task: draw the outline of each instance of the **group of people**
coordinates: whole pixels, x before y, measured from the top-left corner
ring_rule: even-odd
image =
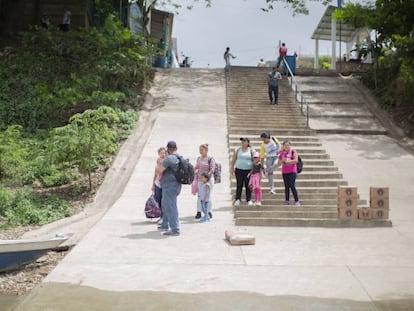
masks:
[[[158,158],[156,162],[155,171],[151,190],[154,194],[154,197],[161,209],[162,213],[158,224],[158,228],[164,235],[171,236],[180,236],[179,218],[179,214],[177,206],[177,198],[181,191],[181,184],[176,180],[175,173],[179,167],[179,159],[177,151],[177,145],[175,141],[169,141],[166,148],[162,147],[158,149]],[[199,156],[194,167],[195,171],[195,180],[196,190],[193,194],[197,194],[197,210],[195,218],[201,222],[208,222],[213,216],[212,212],[211,195],[214,183],[214,172],[216,164],[214,158],[208,155],[208,144],[201,144],[199,147]]]
[[[296,150],[292,149],[289,140],[281,143],[267,132],[263,132],[260,136],[262,143],[258,152],[250,146],[250,140],[247,136],[240,138],[241,146],[235,149],[231,162],[231,172],[236,178],[237,187],[234,205],[240,205],[243,187],[245,188],[247,205],[262,205],[262,190],[261,181],[264,176],[268,176],[270,193],[275,195],[274,178],[274,170],[278,167],[282,167],[282,174],[285,187],[285,205],[290,205],[290,191],[292,191],[296,206],[301,206],[295,184],[297,173],[298,154]],[[177,204],[177,198],[181,191],[182,184],[175,178],[175,173],[179,168],[179,157],[177,151],[177,145],[175,141],[169,141],[166,147],[159,148],[151,190],[162,211],[161,217],[158,223],[158,229],[166,236],[180,236],[179,215]],[[208,155],[209,148],[207,144],[200,144],[199,149],[199,155],[194,166],[196,190],[192,192],[197,195],[197,209],[195,218],[201,222],[207,222],[213,217],[212,210],[211,194],[214,186],[214,173],[216,165],[214,158]],[[254,192],[254,203],[251,197]]]
[[[262,194],[261,179],[267,175],[269,182],[270,193],[275,195],[274,178],[274,171],[276,167],[281,167],[285,190],[285,198],[284,205],[290,205],[290,191],[292,191],[296,206],[301,206],[295,184],[297,173],[298,154],[296,150],[292,149],[289,141],[285,141],[281,144],[267,132],[263,132],[260,136],[262,143],[260,147],[260,153],[251,147],[249,137],[244,137],[240,138],[241,146],[235,149],[233,155],[231,163],[231,172],[236,178],[236,195],[234,205],[240,205],[243,187],[245,188],[246,198],[246,204],[260,206],[262,203]],[[254,193],[254,202],[252,199],[252,190]]]

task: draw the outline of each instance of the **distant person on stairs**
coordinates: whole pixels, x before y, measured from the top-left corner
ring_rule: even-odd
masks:
[[[286,57],[288,50],[288,49],[285,44],[286,43],[282,43],[282,44],[279,48],[279,56],[277,62],[276,67],[279,68],[280,64],[285,57]]]
[[[282,166],[282,173],[285,189],[285,200],[284,205],[290,205],[290,189],[294,197],[296,206],[300,206],[299,198],[297,192],[295,184],[297,175],[298,154],[296,150],[292,149],[289,141],[283,141],[283,148],[278,157],[278,167]]]
[[[260,60],[257,65],[257,67],[267,67],[267,64],[263,61],[265,60],[261,59]]]
[[[277,105],[278,103],[278,86],[279,80],[283,79],[281,75],[278,71],[277,67],[273,67],[272,72],[268,72],[268,94],[270,102],[270,104],[274,104]]]
[[[248,205],[253,205],[251,198],[252,195],[251,190],[249,187],[249,174],[253,167],[253,160],[252,158],[254,150],[250,146],[250,139],[246,137],[240,138],[241,143],[241,147],[236,148],[234,151],[231,163],[231,172],[236,178],[237,187],[236,192],[236,196],[235,200],[234,205],[240,205],[243,185],[246,190],[246,200]]]
[[[226,72],[230,71],[231,67],[230,57],[231,58],[236,58],[236,56],[232,55],[230,52],[230,47],[227,47],[225,52],[224,54],[225,66],[225,70]]]
[[[261,162],[264,166],[265,163],[265,171],[269,181],[270,194],[275,194],[274,185],[274,170],[277,164],[278,160],[278,153],[280,150],[280,144],[277,138],[271,137],[270,133],[264,132],[259,136],[263,142],[261,145],[260,152]]]

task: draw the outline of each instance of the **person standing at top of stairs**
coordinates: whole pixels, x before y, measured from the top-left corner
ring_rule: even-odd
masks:
[[[273,104],[277,105],[278,103],[278,86],[279,80],[283,79],[281,75],[278,71],[277,67],[273,67],[272,72],[268,72],[268,92],[270,103],[271,104],[275,103]]]
[[[225,53],[224,52],[225,67],[225,71],[228,72],[230,71],[231,67],[230,57],[231,58],[236,58],[236,56],[232,55],[230,52],[230,47],[227,47]]]
[[[282,44],[279,48],[279,56],[277,62],[276,67],[279,68],[280,64],[285,57],[286,57],[288,49],[286,45],[284,44],[286,43],[282,43]]]

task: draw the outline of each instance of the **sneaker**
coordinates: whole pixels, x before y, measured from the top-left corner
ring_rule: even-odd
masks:
[[[290,201],[284,201],[284,205],[290,205]]]
[[[195,219],[200,219],[201,217],[201,212],[197,212],[196,216],[195,214]]]
[[[276,193],[274,189],[271,189],[270,192],[271,194],[275,195]]]
[[[167,231],[162,233],[163,236],[179,236],[180,234],[180,232],[174,231],[168,231],[170,230]]]
[[[276,105],[278,105],[278,102],[273,103]]]
[[[255,205],[257,206],[261,206],[262,205],[261,202],[256,202]]]
[[[301,206],[300,202],[298,201],[296,201],[295,204],[295,206]]]
[[[210,221],[209,217],[204,216],[204,218],[203,216],[200,220],[200,224],[201,223],[209,222]]]
[[[158,230],[161,232],[166,232],[170,230],[168,228],[164,228],[160,226],[158,226]]]
[[[208,214],[210,219],[213,218],[212,212],[208,212]]]
[[[236,201],[235,199],[234,206],[239,206],[240,205],[240,201],[238,198]]]
[[[251,200],[247,202],[247,205],[252,206],[250,205],[254,205],[252,201]]]

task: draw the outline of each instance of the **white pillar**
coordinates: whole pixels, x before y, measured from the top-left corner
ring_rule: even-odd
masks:
[[[332,50],[331,69],[332,70],[336,70],[336,22],[334,16],[334,14],[332,14],[331,27],[331,34]]]
[[[319,40],[317,39],[315,39],[315,50],[314,65],[314,69],[318,69],[319,67]]]

